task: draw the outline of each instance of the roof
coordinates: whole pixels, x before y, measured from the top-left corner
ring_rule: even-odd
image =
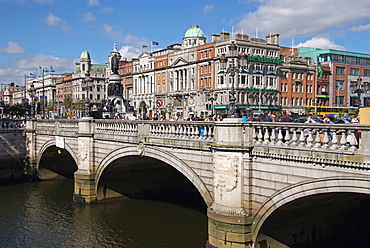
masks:
[[[186,32],[184,38],[197,37],[205,37],[204,32],[197,26],[199,25],[192,25]]]
[[[80,60],[80,61],[87,60],[91,60],[90,57],[90,55],[88,51],[86,50],[85,50],[81,53]]]

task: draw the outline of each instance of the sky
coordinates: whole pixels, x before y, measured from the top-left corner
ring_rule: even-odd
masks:
[[[271,33],[280,33],[280,46],[292,47],[303,46],[342,50],[370,54],[370,0],[364,0],[205,0],[190,0],[184,1],[170,0],[5,0],[0,0],[0,82],[4,85],[13,82],[17,85],[24,85],[25,78],[32,73],[38,73],[39,66],[47,68],[53,67],[56,73],[73,72],[75,64],[84,50],[89,51],[93,64],[105,64],[115,43],[123,58],[129,59],[137,57],[144,51],[163,49],[172,44],[181,43],[186,30],[192,25],[198,25],[206,35],[207,42],[211,42],[211,34],[226,31],[231,34],[244,33],[253,38],[262,38]],[[151,46],[152,41],[159,42],[158,46]],[[148,46],[143,49],[143,44]]]

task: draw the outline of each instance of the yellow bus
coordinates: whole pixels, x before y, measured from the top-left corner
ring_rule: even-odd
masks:
[[[345,107],[325,106],[306,106],[305,109],[305,114],[307,115],[312,114],[310,115],[330,116],[337,118],[344,118],[348,119],[349,118],[353,118],[357,115],[358,109],[357,107]]]

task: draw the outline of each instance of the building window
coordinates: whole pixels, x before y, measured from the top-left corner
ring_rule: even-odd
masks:
[[[364,72],[364,76],[369,77],[370,77],[370,70],[369,69],[365,69]]]
[[[336,96],[336,104],[339,105],[344,105],[344,96]]]
[[[350,68],[350,75],[358,76],[359,74],[359,69],[357,68]]]
[[[336,74],[339,75],[345,75],[345,68],[343,67],[336,67]]]
[[[342,80],[337,80],[336,83],[336,90],[344,90],[344,81]]]

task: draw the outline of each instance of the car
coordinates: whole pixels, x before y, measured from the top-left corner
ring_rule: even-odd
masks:
[[[300,117],[298,118],[293,120],[293,123],[304,123],[308,120],[304,117]]]
[[[351,121],[347,119],[342,118],[338,118],[333,120],[334,124],[351,124]]]

